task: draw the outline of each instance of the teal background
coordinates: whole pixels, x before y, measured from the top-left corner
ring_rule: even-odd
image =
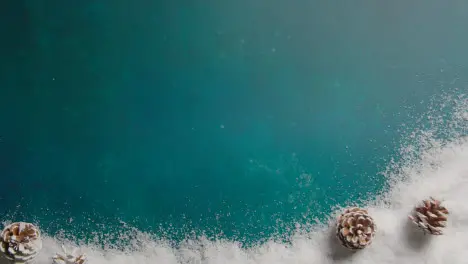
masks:
[[[30,1],[7,1],[0,17],[1,50],[0,75],[0,169],[1,176],[0,211],[3,220],[35,219],[50,235],[61,229],[88,232],[103,224],[120,229],[122,220],[142,229],[178,239],[192,229],[249,242],[264,239],[275,233],[283,234],[297,222],[303,223],[327,217],[333,206],[371,197],[385,189],[385,179],[380,173],[392,158],[397,159],[398,142],[414,124],[414,116],[425,110],[431,97],[451,88],[467,89],[461,82],[466,77],[468,9],[463,1],[426,1],[422,4],[403,2],[365,1],[202,1]]]

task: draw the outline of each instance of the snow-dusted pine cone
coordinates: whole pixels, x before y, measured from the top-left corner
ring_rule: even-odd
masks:
[[[4,228],[1,234],[0,241],[0,251],[2,256],[7,259],[16,263],[32,263],[34,259],[42,248],[42,244],[41,235],[39,229],[34,225],[30,223],[20,222],[16,222],[9,225]]]
[[[435,199],[431,197],[429,199],[423,200],[421,204],[415,207],[411,215],[409,215],[409,219],[419,227],[426,233],[434,235],[443,235],[442,229],[446,226],[447,216],[449,213],[445,207],[441,205],[441,201]]]
[[[53,264],[83,264],[87,263],[87,258],[85,254],[78,254],[78,248],[74,248],[74,249],[71,253],[67,251],[67,249],[62,245],[63,254],[57,253],[53,256]]]
[[[366,210],[356,207],[352,207],[347,209],[338,217],[336,227],[336,235],[339,240],[343,246],[353,250],[362,249],[371,244],[376,232],[376,225],[373,219]]]

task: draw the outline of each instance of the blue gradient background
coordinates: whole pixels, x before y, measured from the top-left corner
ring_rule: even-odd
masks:
[[[297,222],[302,223],[327,216],[332,206],[372,197],[385,187],[385,179],[380,173],[392,157],[397,159],[397,143],[415,115],[424,110],[430,97],[455,86],[458,77],[467,77],[467,39],[468,10],[463,1],[425,1],[423,6],[415,3],[372,1],[219,1],[60,1],[8,1],[0,17],[2,59],[0,63],[0,169],[3,191],[0,195],[0,214],[9,219],[33,219],[51,234],[62,228],[88,231],[105,222],[111,228],[127,221],[139,229],[179,236],[192,229],[248,241],[263,239],[274,233],[284,233]]]

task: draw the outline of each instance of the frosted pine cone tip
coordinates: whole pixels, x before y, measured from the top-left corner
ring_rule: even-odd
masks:
[[[3,257],[15,263],[32,263],[33,260],[37,255],[42,248],[42,244],[41,235],[39,229],[34,225],[30,223],[20,222],[16,222],[6,226],[3,230],[0,236],[0,252]]]
[[[53,257],[53,264],[83,264],[87,263],[87,258],[85,254],[78,254],[78,250],[76,247],[72,252],[68,252],[68,250],[62,244],[62,248],[63,254],[59,253],[56,253]]]
[[[344,247],[354,250],[362,249],[366,247],[371,244],[374,237],[375,236],[376,226],[373,219],[366,210],[355,207],[346,209],[337,219],[336,230],[336,235],[339,240]]]
[[[415,207],[411,215],[408,216],[410,220],[425,232],[434,235],[443,235],[443,229],[446,225],[447,221],[447,216],[449,212],[445,207],[441,205],[441,201],[430,197],[430,199],[423,200],[421,204]]]

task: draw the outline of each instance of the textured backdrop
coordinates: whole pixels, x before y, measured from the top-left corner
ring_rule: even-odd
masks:
[[[385,179],[380,173],[395,154],[398,141],[430,98],[444,89],[456,88],[458,78],[467,78],[467,39],[468,10],[463,1],[426,1],[424,8],[417,4],[376,1],[362,1],[353,4],[340,1],[246,1],[88,1],[6,1],[0,12],[0,172],[1,176],[0,213],[4,219],[34,219],[47,231],[53,233],[59,228],[87,230],[103,223],[130,222],[145,230],[158,231],[161,226],[172,235],[183,235],[170,229],[193,228],[247,239],[259,239],[315,217],[324,218],[334,205],[348,203],[358,198],[367,199],[383,189]]]

